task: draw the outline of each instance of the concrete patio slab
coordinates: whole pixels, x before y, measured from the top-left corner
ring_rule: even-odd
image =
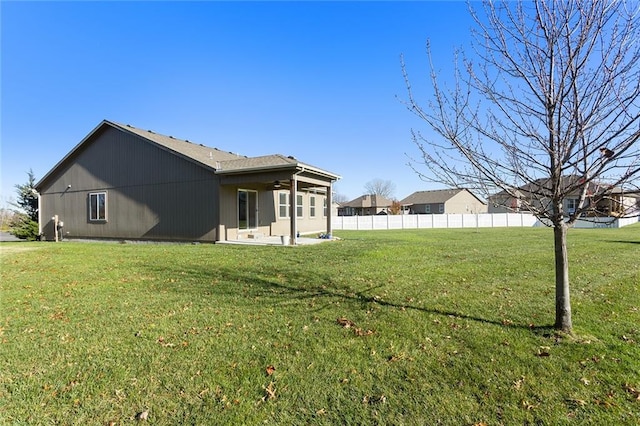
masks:
[[[219,241],[215,244],[228,244],[251,245],[262,245],[289,246],[289,237],[285,236],[285,244],[283,244],[281,236],[267,236],[253,239],[246,238],[246,239],[233,240]],[[297,245],[312,245],[332,241],[331,239],[327,239],[303,237],[297,237]]]

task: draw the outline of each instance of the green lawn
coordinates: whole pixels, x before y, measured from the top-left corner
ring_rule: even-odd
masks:
[[[509,229],[337,232],[343,241],[296,247],[209,245],[77,243],[4,243],[0,245],[0,424],[128,424],[136,422],[136,414],[146,411],[151,424],[284,424],[476,425],[547,424],[640,425],[640,225],[617,229],[571,230],[568,234],[575,336],[558,336],[552,328],[554,311],[553,235],[550,229]]]

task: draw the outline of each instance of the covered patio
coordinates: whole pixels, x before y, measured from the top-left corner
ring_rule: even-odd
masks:
[[[226,201],[220,204],[220,241],[226,241],[250,243],[263,243],[267,241],[281,246],[283,236],[288,239],[287,245],[301,244],[300,234],[317,232],[332,233],[332,185],[340,176],[300,162],[293,157],[287,157],[280,155],[270,155],[262,157],[244,158],[239,160],[227,161],[217,164],[216,173],[220,178],[221,199]],[[303,199],[308,200],[309,205],[303,206]],[[305,206],[309,213],[304,214]],[[284,218],[288,223],[285,227]],[[325,222],[320,223],[323,217]]]

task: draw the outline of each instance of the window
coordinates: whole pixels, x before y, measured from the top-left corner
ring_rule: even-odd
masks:
[[[238,190],[238,226],[239,230],[245,230],[256,229],[258,225],[257,216],[258,212],[257,201],[257,191],[243,190]]]
[[[430,212],[431,214],[431,206],[430,204],[426,204],[425,207],[425,213],[429,214]]]
[[[323,201],[323,216],[326,217],[327,217],[327,198],[324,198]]]
[[[439,213],[444,213],[444,204],[440,203],[442,204],[439,204]]]
[[[107,218],[106,213],[106,192],[102,192],[98,193],[89,193],[89,221],[106,221]]]
[[[578,202],[578,200],[573,198],[569,198],[568,200],[567,198],[567,211],[570,213],[574,213],[577,208]]]
[[[296,198],[296,216],[299,217],[303,217],[303,195],[297,195]]]
[[[279,195],[279,218],[285,218],[289,217],[289,194],[285,192],[280,192]]]
[[[316,198],[315,196],[311,196],[309,200],[309,213],[310,217],[315,217],[316,215],[316,206],[315,204]]]

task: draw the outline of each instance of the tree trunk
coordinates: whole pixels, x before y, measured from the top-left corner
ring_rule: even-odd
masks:
[[[556,275],[555,281],[556,295],[556,308],[555,329],[569,333],[572,331],[571,309],[569,286],[569,274],[566,237],[567,235],[567,226],[563,221],[554,224],[555,269]]]

